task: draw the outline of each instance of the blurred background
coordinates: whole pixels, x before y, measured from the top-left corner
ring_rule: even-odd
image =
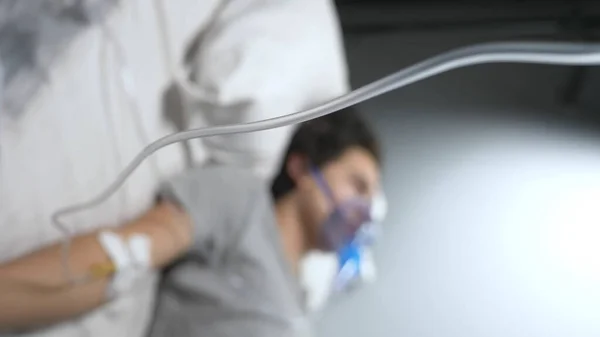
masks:
[[[385,187],[390,204],[384,234],[374,253],[379,273],[376,282],[330,308],[320,323],[321,336],[590,336],[600,336],[600,180],[600,141],[598,125],[600,101],[600,69],[502,64],[471,67],[444,74],[365,102],[362,109],[377,126],[386,147]],[[358,87],[398,69],[453,48],[481,42],[513,40],[551,40],[598,41],[598,1],[337,1],[343,29],[352,85]]]
[[[441,52],[480,42],[515,40],[599,41],[600,1],[517,1],[303,0],[279,2],[202,0],[136,1],[0,1],[0,75],[4,75],[0,129],[0,224],[10,223],[0,240],[0,259],[6,260],[61,237],[49,222],[50,214],[59,207],[81,201],[105,187],[139,150],[151,140],[187,128],[243,122],[290,113],[322,102]],[[479,337],[483,336],[600,337],[600,207],[600,67],[570,67],[500,64],[471,67],[446,73],[368,101],[360,106],[381,136],[385,150],[384,185],[389,207],[382,237],[374,249],[378,279],[346,297],[327,303],[327,288],[336,263],[331,256],[315,256],[307,262],[305,279],[321,336],[360,336]],[[142,166],[118,193],[102,206],[73,217],[81,232],[103,223],[119,223],[148,206],[159,179],[200,161],[246,166],[265,176],[273,174],[291,127],[264,133],[197,140],[163,150]]]

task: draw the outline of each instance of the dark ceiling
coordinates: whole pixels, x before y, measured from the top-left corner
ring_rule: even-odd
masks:
[[[595,40],[600,37],[597,32],[600,27],[600,0],[478,0],[336,0],[345,34],[359,34],[390,31],[415,30],[426,30],[445,29],[455,27],[477,27],[495,25],[504,25],[529,23],[555,24],[563,34],[560,38]]]
[[[600,41],[600,0],[451,0],[336,0],[343,31],[347,37],[361,35],[412,32],[471,29],[484,31],[488,28],[497,29],[507,28],[510,33],[510,40],[534,40],[539,41],[550,40],[595,42]],[[590,76],[591,67],[576,67],[559,98],[564,104],[576,104],[585,88],[596,88],[600,86],[600,76]]]

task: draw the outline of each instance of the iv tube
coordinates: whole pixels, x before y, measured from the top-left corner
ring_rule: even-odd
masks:
[[[62,221],[64,216],[94,207],[109,198],[124,182],[146,158],[161,148],[174,143],[211,136],[261,131],[300,123],[323,116],[405,86],[447,71],[473,65],[492,63],[522,63],[577,66],[590,65],[600,65],[600,44],[578,43],[557,43],[519,42],[517,43],[487,43],[457,49],[433,57],[397,72],[316,107],[287,115],[248,123],[227,125],[189,130],[169,135],[155,141],[144,148],[117,177],[115,181],[94,197],[86,201],[57,210],[52,216],[53,223],[63,234],[63,242],[62,263],[67,279],[74,283],[85,281],[88,276],[76,277],[71,274],[68,261],[70,245],[70,233]]]

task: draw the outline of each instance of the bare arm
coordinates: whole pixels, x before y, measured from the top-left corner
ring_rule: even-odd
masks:
[[[0,266],[0,331],[28,328],[57,322],[77,316],[98,307],[106,301],[105,292],[110,279],[108,277],[77,286],[73,286],[65,279],[61,263],[61,245],[56,244]],[[125,238],[134,233],[146,234],[151,240],[151,257],[153,267],[159,268],[174,260],[189,247],[191,240],[191,224],[186,214],[170,204],[163,203],[158,205],[139,218],[119,228],[112,230]],[[70,265],[75,276],[89,271],[90,266],[100,263],[110,262],[109,258],[97,241],[97,232],[76,237],[72,239],[70,254]]]

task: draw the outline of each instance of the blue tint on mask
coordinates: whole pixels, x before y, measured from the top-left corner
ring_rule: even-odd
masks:
[[[320,189],[326,197],[333,209],[326,221],[321,225],[321,232],[324,248],[333,251],[338,251],[354,240],[357,232],[359,232],[363,224],[369,221],[370,211],[370,206],[368,202],[359,198],[355,199],[346,200],[340,203],[336,202],[333,192],[318,169],[314,168],[311,171]]]
[[[333,285],[333,292],[344,292],[350,290],[352,286],[357,284],[360,279],[361,274],[362,256],[362,248],[355,240],[342,247],[337,253],[338,259],[338,271],[335,277]]]
[[[370,204],[363,200],[347,200],[341,203],[336,202],[332,191],[321,173],[318,169],[314,168],[311,171],[319,187],[332,205],[333,210],[328,218],[322,226],[322,234],[326,248],[330,249],[336,253],[338,260],[338,271],[335,278],[333,287],[335,292],[344,292],[351,288],[360,278],[361,273],[362,255],[363,248],[371,244],[375,235],[372,224],[369,224],[370,220]],[[354,214],[353,218],[348,214]]]

